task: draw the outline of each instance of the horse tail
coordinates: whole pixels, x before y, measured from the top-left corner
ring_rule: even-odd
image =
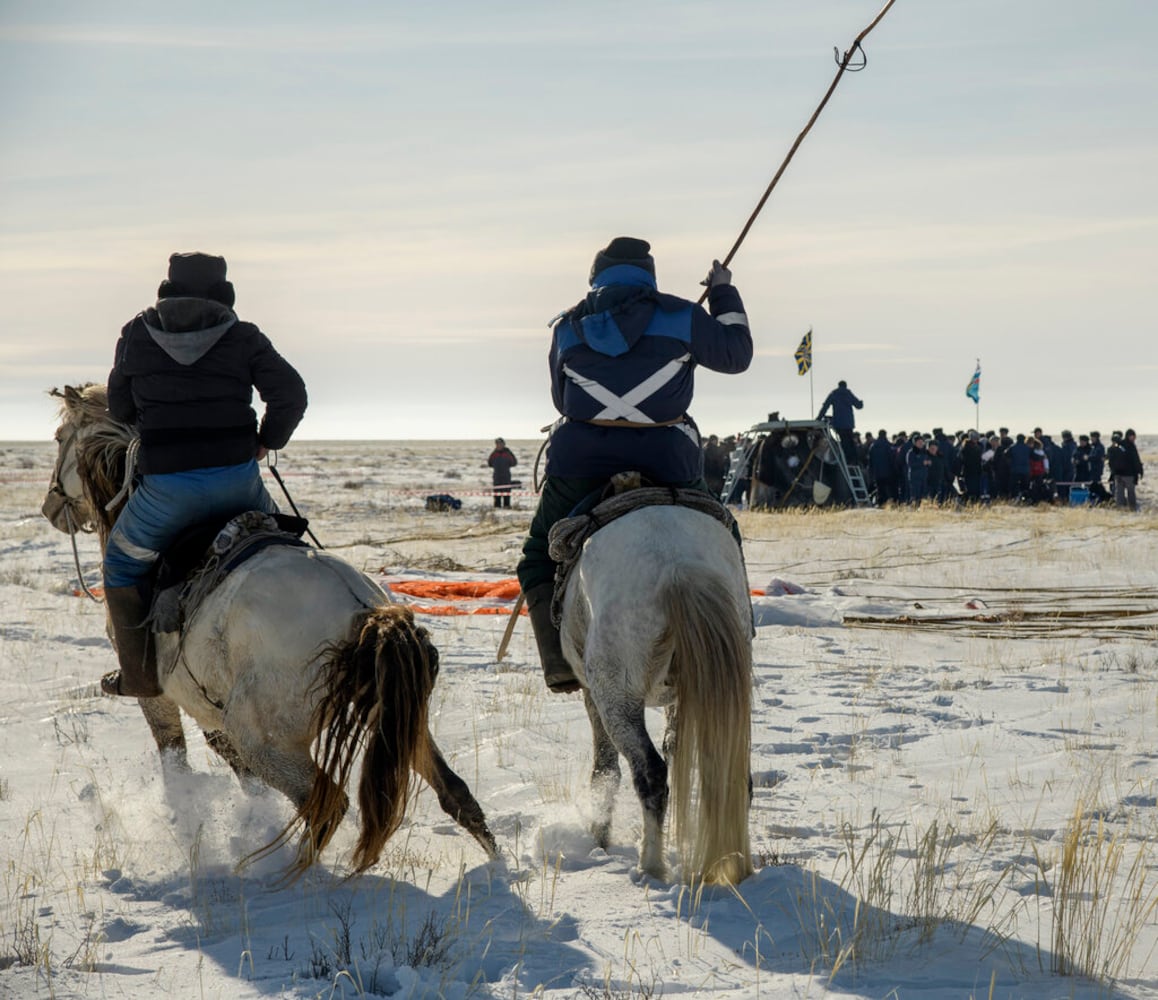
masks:
[[[671,671],[676,694],[674,742],[669,759],[673,831],[684,871],[698,874],[704,882],[737,884],[752,873],[748,825],[750,798],[751,657],[750,618],[724,581],[701,574],[681,574],[663,590],[672,647]]]
[[[347,806],[346,787],[358,748],[364,748],[358,797],[363,825],[350,863],[358,873],[375,864],[388,840],[401,825],[414,787],[413,773],[432,768],[428,726],[428,705],[437,670],[437,655],[424,628],[416,627],[411,609],[401,605],[385,605],[360,613],[352,623],[349,639],[332,647],[319,680],[321,698],[314,712],[313,728],[318,740],[318,772],[300,815],[310,836],[309,853],[316,857],[330,840]]]

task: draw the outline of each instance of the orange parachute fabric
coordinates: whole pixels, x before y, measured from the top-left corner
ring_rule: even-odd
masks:
[[[387,584],[392,592],[430,599],[437,598],[474,600],[487,598],[514,601],[518,596],[520,588],[517,578],[495,581],[408,580],[392,581]]]
[[[520,588],[517,578],[510,578],[494,581],[416,580],[387,581],[385,585],[391,593],[417,598],[410,606],[415,613],[444,616],[465,615],[509,615],[512,610],[510,606],[519,596]],[[430,600],[451,601],[456,603],[426,604],[420,602]],[[505,605],[471,603],[480,601],[503,601]],[[526,608],[521,608],[521,614],[526,614]]]

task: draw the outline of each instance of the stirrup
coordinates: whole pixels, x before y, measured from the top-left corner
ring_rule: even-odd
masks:
[[[163,692],[159,691],[155,694],[126,694],[122,688],[122,671],[116,670],[103,675],[100,681],[101,692],[105,695],[117,697],[146,698],[159,697]]]

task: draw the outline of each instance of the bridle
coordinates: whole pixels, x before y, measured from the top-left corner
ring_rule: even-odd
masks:
[[[92,533],[95,529],[91,516],[85,508],[86,501],[69,493],[65,486],[66,469],[77,469],[79,465],[78,448],[83,441],[95,428],[69,423],[67,432],[58,438],[58,453],[48,491],[41,510],[54,527],[69,534],[79,586],[89,599],[97,603],[103,602],[86,584],[80,562],[76,537],[78,532]],[[120,490],[106,506],[109,511],[129,493],[135,464],[137,439],[131,440],[126,459],[125,480]]]

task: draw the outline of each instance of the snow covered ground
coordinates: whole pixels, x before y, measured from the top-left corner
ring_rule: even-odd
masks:
[[[285,852],[238,873],[236,862],[278,832],[291,813],[279,794],[247,794],[190,725],[193,774],[165,776],[136,703],[99,697],[94,682],[114,664],[101,607],[77,595],[71,546],[38,515],[54,454],[48,443],[0,445],[0,997],[185,998],[417,996],[675,997],[1004,997],[1158,997],[1158,517],[1145,480],[1140,514],[1100,509],[878,510],[740,515],[756,611],[752,837],[758,872],[733,892],[657,882],[637,873],[639,810],[628,780],[618,797],[610,852],[595,849],[585,821],[591,740],[580,696],[550,696],[542,686],[528,623],[518,625],[507,658],[495,662],[506,614],[423,615],[443,656],[432,724],[440,744],[485,808],[503,857],[494,863],[442,813],[428,788],[376,869],[344,881],[356,823],[348,816],[323,861],[295,886],[277,885]],[[512,577],[534,498],[517,494],[514,510],[494,512],[486,495],[488,442],[295,443],[278,467],[321,542],[378,580],[499,580]],[[85,580],[99,583],[97,543],[88,535],[78,545]],[[446,492],[464,500],[460,511],[426,512],[425,495]],[[512,442],[528,484],[537,442]],[[1158,441],[1146,438],[1141,451],[1153,469]]]

